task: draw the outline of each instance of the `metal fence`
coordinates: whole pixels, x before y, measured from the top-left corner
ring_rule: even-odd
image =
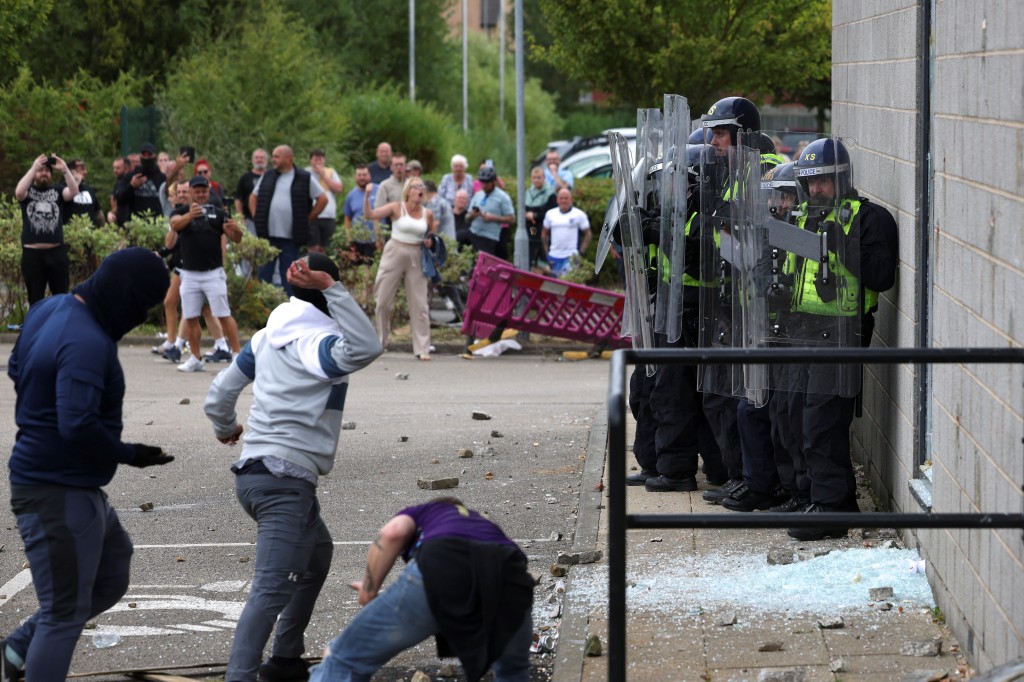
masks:
[[[619,350],[614,353],[611,364],[608,405],[609,531],[608,679],[613,682],[624,682],[626,678],[626,534],[628,529],[655,528],[753,529],[782,528],[968,528],[981,529],[1016,528],[1024,530],[1024,505],[1020,513],[838,513],[795,514],[779,513],[735,514],[628,514],[626,507],[626,369],[629,364],[787,364],[810,363],[834,364],[853,363],[888,364],[1024,364],[1024,349],[957,348],[953,349],[841,349],[775,348],[771,349],[693,349]]]

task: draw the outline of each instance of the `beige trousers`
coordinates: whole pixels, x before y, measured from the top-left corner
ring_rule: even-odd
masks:
[[[386,350],[390,333],[396,295],[401,281],[404,277],[407,300],[412,332],[412,350],[415,355],[429,355],[430,339],[430,325],[428,295],[429,281],[423,273],[421,263],[422,253],[420,244],[406,244],[392,239],[385,244],[374,286],[376,327],[382,344]]]

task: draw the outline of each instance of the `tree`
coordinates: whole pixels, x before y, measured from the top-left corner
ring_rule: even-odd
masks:
[[[324,148],[330,158],[345,149],[348,120],[341,93],[342,83],[332,59],[309,47],[316,42],[312,32],[302,21],[276,3],[268,0],[251,4],[235,29],[192,53],[183,53],[170,67],[170,77],[156,99],[165,119],[162,141],[167,148],[176,149],[181,145],[195,146],[198,154],[207,158],[228,190],[234,188],[234,181],[248,168],[252,149],[287,144],[294,148],[297,165],[304,165],[305,155],[314,146]]]
[[[315,38],[313,43],[323,56],[329,56],[344,74],[351,89],[359,90],[372,85],[389,83],[397,86],[408,96],[409,69],[408,0],[288,0],[287,6],[309,26]],[[447,0],[417,0],[415,9],[416,99],[435,103],[450,114],[461,110],[460,82],[457,78],[459,53],[445,19],[452,3]]]
[[[53,0],[4,0],[0,5],[0,82],[6,82],[15,74],[17,67],[24,63],[25,46],[46,27],[46,20],[52,10]]]
[[[0,88],[0,147],[4,152],[0,157],[0,187],[12,188],[40,153],[57,153],[68,162],[77,157],[85,160],[89,168],[89,183],[105,193],[114,183],[109,161],[120,153],[120,114],[122,105],[133,106],[140,104],[146,81],[124,73],[111,83],[103,83],[83,71],[73,72],[57,83],[37,82],[26,67],[22,67],[15,78]]]
[[[686,95],[693,111],[699,112],[724,95],[741,94],[757,101],[800,102],[810,107],[826,106],[830,99],[831,40],[831,0],[720,0],[714,4],[698,0],[674,0],[670,2],[650,2],[646,0],[538,0],[553,41],[549,46],[535,45],[536,55],[561,69],[568,77],[589,83],[595,88],[608,92],[615,101],[639,107],[660,106],[664,92]]]
[[[213,3],[206,0],[169,0],[165,2],[149,2],[145,0],[82,0],[54,3],[50,0],[19,0],[15,3],[54,4],[52,12],[39,11],[35,21],[40,29],[26,44],[24,61],[38,80],[57,81],[80,69],[104,83],[114,83],[122,72],[133,72],[150,82],[147,100],[151,100],[154,88],[159,86],[168,75],[169,64],[179,52],[186,52],[195,44],[202,44],[228,29],[248,8],[239,0],[230,0]],[[5,83],[14,73],[0,73]],[[9,0],[0,3],[5,8]]]

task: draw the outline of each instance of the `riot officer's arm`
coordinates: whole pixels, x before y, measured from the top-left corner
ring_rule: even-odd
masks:
[[[898,230],[893,216],[884,208],[865,202],[862,206],[851,227],[848,248],[856,248],[859,252],[859,259],[851,259],[853,267],[848,267],[854,275],[858,277],[866,288],[879,292],[888,290],[894,287],[899,255]]]

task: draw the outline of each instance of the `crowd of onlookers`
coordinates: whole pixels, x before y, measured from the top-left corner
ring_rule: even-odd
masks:
[[[457,153],[438,183],[424,177],[424,165],[381,141],[371,162],[354,166],[351,189],[320,148],[309,151],[307,165],[297,166],[292,148],[286,145],[252,151],[250,168],[231,186],[215,178],[211,163],[186,146],[174,156],[146,142],[134,153],[113,160],[114,187],[106,194],[88,184],[88,167],[85,160],[40,156],[17,186],[23,217],[23,272],[32,303],[49,293],[67,292],[67,250],[63,243],[63,227],[73,215],[86,215],[96,227],[124,224],[143,215],[165,216],[169,222],[164,252],[174,276],[164,304],[167,326],[167,340],[153,351],[178,364],[191,346],[192,356],[178,368],[187,372],[204,369],[198,351],[199,316],[204,317],[215,344],[206,361],[227,361],[238,351],[237,328],[227,308],[222,274],[227,241],[240,241],[243,230],[268,241],[279,253],[269,262],[255,265],[249,272],[291,294],[286,275],[290,264],[307,252],[325,253],[340,225],[347,248],[329,256],[369,263],[379,251],[381,260],[373,290],[379,335],[386,344],[398,288],[404,283],[412,323],[414,353],[422,359],[430,359],[428,288],[448,248],[434,236],[447,237],[454,247],[510,259],[510,235],[516,220],[514,204],[491,160],[483,160],[472,174],[466,157]],[[525,194],[525,223],[529,236],[529,264],[535,271],[559,277],[572,270],[592,239],[587,214],[572,205],[573,173],[561,168],[558,153],[552,151],[532,172]],[[64,173],[63,182],[54,185],[53,170]]]

